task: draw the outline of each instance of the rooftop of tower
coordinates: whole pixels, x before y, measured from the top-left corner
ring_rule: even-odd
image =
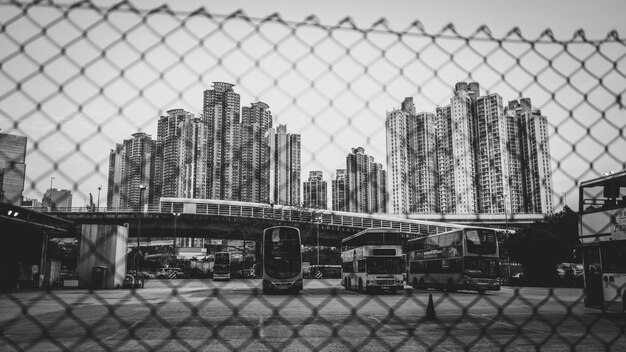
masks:
[[[252,106],[257,106],[257,105],[264,109],[269,109],[269,105],[263,102],[259,101],[255,103],[251,103]]]
[[[213,88],[222,88],[229,89],[235,86],[234,84],[226,82],[222,82],[214,81],[213,84]]]

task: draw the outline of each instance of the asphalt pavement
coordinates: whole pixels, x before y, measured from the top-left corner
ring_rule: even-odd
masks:
[[[562,351],[626,350],[626,317],[616,314],[606,314],[584,307],[582,290],[575,288],[560,289],[503,287],[500,291],[479,295],[474,292],[447,292],[407,289],[399,293],[365,294],[344,290],[339,280],[305,280],[304,290],[298,295],[263,295],[260,280],[249,279],[218,282],[207,280],[147,280],[144,289],[90,290],[68,289],[0,294],[0,351],[52,351],[56,350],[83,351],[139,351],[143,350],[180,351],[204,350],[209,351],[271,350],[286,351],[388,351],[466,350],[485,351],[495,350],[520,351],[533,350]]]

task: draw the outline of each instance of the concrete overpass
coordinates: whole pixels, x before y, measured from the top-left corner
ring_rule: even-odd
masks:
[[[402,216],[386,214],[365,214],[287,206],[274,206],[266,204],[231,201],[176,198],[163,198],[157,207],[144,207],[141,212],[127,209],[105,209],[99,212],[86,212],[79,208],[51,214],[75,223],[74,232],[79,237],[82,224],[128,225],[129,237],[187,237],[204,238],[257,239],[265,228],[278,225],[294,226],[300,229],[305,243],[318,238],[321,245],[339,246],[341,239],[366,228],[376,227],[393,228],[410,233],[423,235],[443,232],[468,226],[497,227],[501,228],[519,226],[524,222],[532,222],[536,217],[518,217],[505,221],[504,216],[466,216],[444,215],[424,216],[418,215]]]
[[[437,214],[433,215],[417,215],[367,214],[295,207],[231,201],[176,198],[162,198],[158,206],[145,207],[140,211],[125,209],[104,209],[100,212],[86,211],[83,207],[50,213],[58,217],[75,223],[73,231],[75,237],[80,236],[80,227],[84,224],[129,225],[129,237],[135,237],[139,234],[143,237],[182,237],[252,239],[258,237],[264,228],[279,225],[293,226],[300,229],[305,240],[313,236],[317,239],[318,231],[321,245],[337,246],[342,238],[366,228],[375,227],[396,228],[406,232],[425,235],[447,231],[456,228],[471,226],[514,229],[543,218],[541,214],[522,214],[506,217],[502,214],[456,215]]]
[[[82,208],[51,212],[47,215],[30,210],[30,219],[57,219],[63,224],[58,231],[45,231],[45,237],[80,237],[81,241],[80,275],[82,282],[93,283],[91,269],[102,265],[107,266],[110,273],[115,273],[107,287],[118,284],[126,271],[126,253],[128,242],[143,241],[150,238],[167,237],[221,238],[257,241],[265,228],[278,225],[294,226],[301,230],[304,244],[339,247],[342,239],[366,228],[378,227],[399,229],[404,232],[425,235],[471,226],[513,228],[523,223],[535,221],[536,217],[519,217],[513,218],[476,216],[462,217],[451,215],[431,216],[399,216],[387,214],[366,214],[252,203],[229,201],[174,198],[163,198],[157,207],[144,207],[143,211],[124,209],[102,209],[106,211],[86,211]],[[48,222],[40,226],[51,226]],[[45,258],[45,247],[41,253]],[[41,243],[46,241],[40,237]]]

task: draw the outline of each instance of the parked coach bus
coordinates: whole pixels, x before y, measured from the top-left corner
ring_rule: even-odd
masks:
[[[626,170],[583,182],[579,185],[579,235],[582,246],[585,301],[587,307],[596,308],[609,311],[626,312]]]
[[[264,293],[277,292],[291,292],[297,294],[302,290],[303,286],[302,259],[300,231],[296,228],[287,226],[276,226],[265,229],[263,233],[262,244],[262,252],[263,274],[262,285]]]
[[[361,292],[369,292],[375,290],[387,290],[393,293],[404,288],[403,273],[405,267],[403,257],[403,245],[410,235],[395,229],[383,228],[370,228],[342,240],[341,256],[342,260],[342,285],[349,290],[357,290]]]
[[[213,280],[230,280],[231,276],[230,269],[230,252],[216,252],[215,255],[215,260],[213,268]]]
[[[468,290],[475,290],[482,294],[487,290],[500,290],[499,275],[499,251],[496,233],[494,229],[476,228],[469,227],[431,235],[407,241],[406,250],[409,263],[409,270],[407,281],[415,288],[433,288],[454,291],[459,289]]]

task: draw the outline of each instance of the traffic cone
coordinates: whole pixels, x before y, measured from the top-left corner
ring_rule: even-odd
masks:
[[[429,299],[426,311],[426,315],[425,319],[429,320],[433,320],[437,319],[433,301],[432,294],[429,294]]]

